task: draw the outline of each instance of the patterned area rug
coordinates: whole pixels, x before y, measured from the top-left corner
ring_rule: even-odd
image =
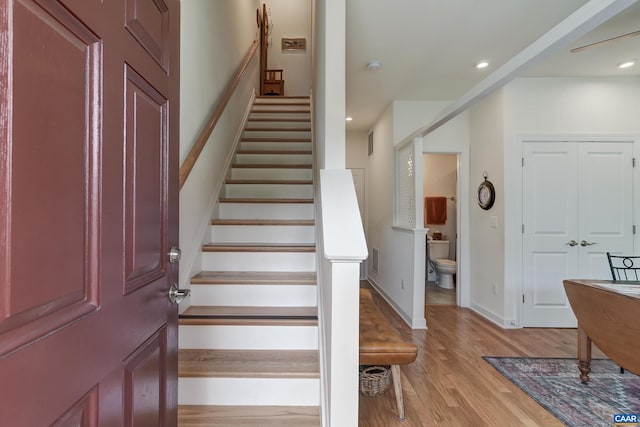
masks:
[[[580,380],[576,359],[551,358],[483,357],[492,366],[550,412],[567,426],[614,426],[613,415],[623,413],[640,414],[640,377],[627,372],[621,374],[618,365],[607,359],[597,359],[592,361],[588,384],[583,384]]]

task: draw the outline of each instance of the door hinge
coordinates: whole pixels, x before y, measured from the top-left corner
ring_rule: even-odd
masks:
[[[526,295],[522,294],[522,302],[524,305],[525,301],[525,296]]]
[[[525,160],[524,157],[522,157],[521,165],[523,168],[525,164]]]
[[[632,234],[635,235],[636,233],[636,225],[634,224],[632,228]]]
[[[634,158],[632,158],[632,167],[635,167],[636,165],[636,159]]]
[[[526,233],[525,232],[525,226],[526,225],[522,224],[521,231],[522,234]]]

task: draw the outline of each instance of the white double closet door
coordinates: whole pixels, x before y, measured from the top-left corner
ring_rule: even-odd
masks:
[[[565,294],[562,281],[566,279],[611,279],[606,253],[633,254],[633,144],[629,142],[524,142],[523,185],[523,327],[575,327],[577,323]]]

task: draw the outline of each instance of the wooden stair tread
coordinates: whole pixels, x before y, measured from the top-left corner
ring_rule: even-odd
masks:
[[[308,143],[312,142],[311,138],[289,138],[267,137],[245,137],[241,139],[241,142],[272,142],[295,143]]]
[[[269,155],[311,155],[313,151],[309,150],[250,150],[244,149],[242,150],[238,150],[235,154],[241,154],[262,155],[262,154]]]
[[[261,118],[250,117],[246,120],[249,122],[284,122],[282,123],[291,122],[303,122],[310,123],[312,119],[308,118],[267,118],[269,117]]]
[[[211,222],[212,225],[237,225],[260,226],[270,226],[274,225],[291,226],[311,226],[315,225],[315,220],[289,220],[267,219],[212,219]]]
[[[179,316],[179,325],[234,325],[257,326],[312,326],[316,327],[318,324],[316,307],[276,307],[266,306],[262,307],[238,306],[191,306]]]
[[[306,307],[286,306],[282,307],[266,306],[196,306],[192,305],[184,312],[179,316],[184,318],[189,317],[210,317],[208,318],[219,317],[266,318],[308,318],[310,319],[317,318],[317,307],[312,306]]]
[[[244,131],[255,132],[311,132],[311,128],[303,127],[305,128],[285,127],[245,127]]]
[[[317,327],[318,323],[317,319],[307,318],[241,318],[213,317],[191,316],[189,317],[180,317],[179,322],[180,325],[202,326],[301,326],[306,326]]]
[[[254,103],[254,107],[257,106],[310,106],[310,102],[257,102],[259,103]]]
[[[320,416],[319,407],[293,406],[218,406],[196,405],[178,405],[178,427],[185,427],[302,427],[320,427]]]
[[[226,243],[222,244],[209,244],[203,245],[202,250],[204,252],[315,252],[315,245],[303,244],[295,244],[273,243],[268,244],[262,243],[243,243],[233,244]]]
[[[209,377],[222,378],[319,378],[318,350],[229,350],[207,349],[180,349],[179,354],[179,376],[195,378]]]
[[[311,169],[313,165],[309,164],[266,164],[260,163],[256,164],[242,163],[235,163],[230,167],[235,168],[242,168],[247,169],[245,168],[270,169]]]
[[[313,184],[313,180],[267,180],[245,179],[229,179],[224,182],[227,184],[276,184],[299,185],[309,185]]]
[[[218,202],[223,203],[280,203],[303,204],[314,204],[314,198],[220,198]]]
[[[279,97],[275,98],[272,96],[263,95],[259,95],[255,97],[257,98],[255,99],[262,100],[275,100],[286,99],[284,100],[291,99],[305,99],[309,100],[311,96],[307,95],[293,95],[277,96]]]
[[[294,109],[272,109],[252,108],[251,114],[310,114],[310,110]],[[260,105],[266,105],[264,104],[257,104]]]
[[[191,278],[191,284],[300,284],[315,285],[317,280],[315,272],[277,272],[269,271],[261,272],[231,271],[202,271]]]

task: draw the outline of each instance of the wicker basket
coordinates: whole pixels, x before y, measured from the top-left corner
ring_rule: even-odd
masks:
[[[360,391],[363,396],[382,396],[391,384],[391,372],[389,366],[364,366],[360,372]]]

